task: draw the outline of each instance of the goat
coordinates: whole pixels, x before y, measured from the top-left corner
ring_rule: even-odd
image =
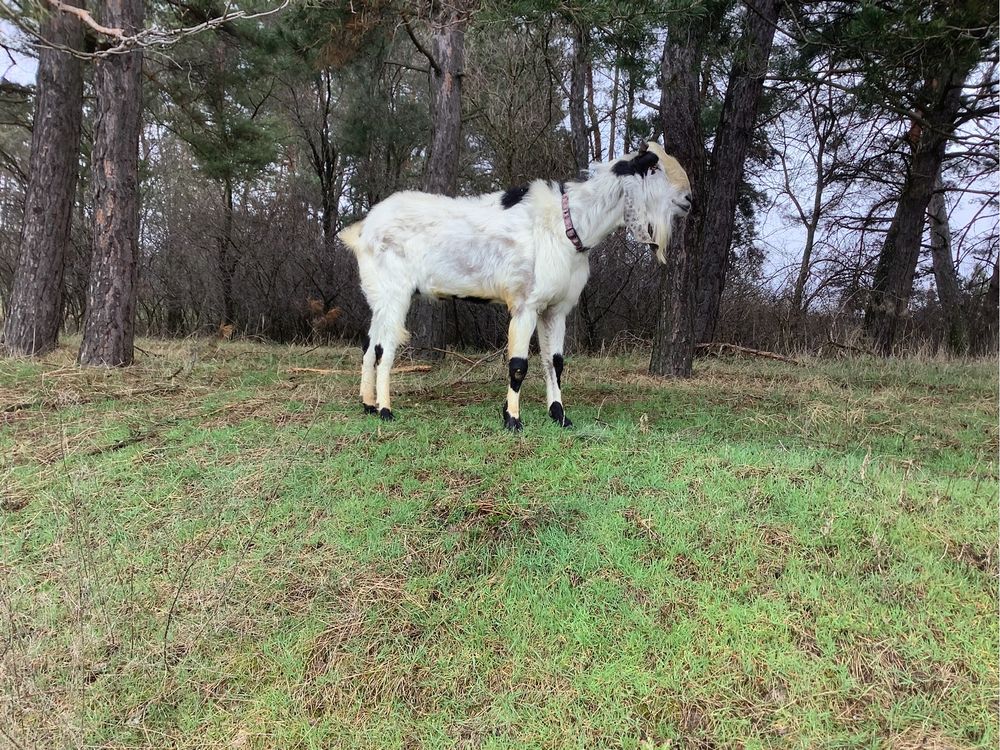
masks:
[[[638,152],[610,162],[592,164],[587,179],[562,183],[538,179],[528,185],[480,196],[455,198],[412,191],[397,192],[373,207],[366,218],[343,229],[338,235],[357,257],[362,288],[372,312],[370,329],[363,348],[361,396],[365,412],[392,421],[388,378],[398,346],[406,341],[405,318],[414,292],[434,298],[473,298],[507,305],[511,317],[508,332],[509,387],[502,414],[507,430],[521,431],[519,392],[527,371],[530,338],[537,325],[549,416],[565,428],[572,425],[562,405],[561,386],[566,317],[576,304],[589,275],[587,251],[619,227],[627,226],[638,241],[655,246],[658,260],[664,264],[674,221],[686,215],[691,207],[690,185],[685,170],[655,142],[643,143]]]

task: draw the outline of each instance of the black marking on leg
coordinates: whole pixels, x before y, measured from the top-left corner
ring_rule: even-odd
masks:
[[[364,413],[367,415],[375,415],[379,412],[375,405],[370,405],[363,402]]]
[[[572,427],[573,424],[569,418],[565,416],[563,405],[558,401],[554,401],[549,408],[549,415],[552,419],[563,427],[566,428]]]
[[[386,408],[381,408],[378,413],[381,420],[386,422],[394,420],[394,416],[390,409]]]
[[[521,432],[523,428],[523,424],[519,418],[512,417],[508,412],[506,402],[505,402],[502,407],[501,411],[505,427],[508,431],[515,432]]]
[[[374,349],[375,353],[375,364],[377,367],[380,363],[383,355],[383,348],[381,344],[377,344]]]
[[[520,186],[512,187],[505,191],[501,198],[501,204],[504,209],[508,209],[519,203],[524,197],[530,189],[530,185],[522,185]]]
[[[561,388],[561,377],[564,367],[564,359],[561,353],[553,354],[553,366],[558,386]]]
[[[370,345],[370,337],[366,335],[363,340],[362,345],[362,351],[363,355],[367,353]]]
[[[519,391],[527,372],[528,363],[526,358],[517,357],[509,359],[509,369],[510,387],[515,393]]]

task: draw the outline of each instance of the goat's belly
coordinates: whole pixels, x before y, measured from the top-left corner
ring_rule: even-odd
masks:
[[[484,274],[480,268],[473,272],[467,268],[450,269],[445,270],[437,269],[432,272],[424,273],[417,283],[417,293],[427,297],[442,299],[454,298],[508,305],[514,300],[518,298],[518,294],[507,285],[494,278],[499,274]],[[521,277],[514,277],[519,281]]]

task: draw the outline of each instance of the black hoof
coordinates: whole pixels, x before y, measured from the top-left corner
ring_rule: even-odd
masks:
[[[382,421],[388,422],[394,420],[394,416],[390,409],[386,408],[382,408],[378,413],[378,415]]]
[[[502,409],[502,416],[504,421],[504,425],[507,430],[513,432],[521,432],[523,429],[523,425],[520,419],[511,416],[508,411],[505,403]]]
[[[572,422],[565,414],[561,402],[556,401],[551,404],[549,408],[549,415],[553,420],[564,428],[569,428],[573,426]]]
[[[376,406],[363,403],[364,413],[367,415],[378,415],[378,410]]]

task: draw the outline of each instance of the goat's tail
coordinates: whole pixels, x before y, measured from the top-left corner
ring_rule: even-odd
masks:
[[[361,232],[364,221],[358,221],[348,226],[340,231],[337,236],[349,248],[357,255],[362,251]]]

